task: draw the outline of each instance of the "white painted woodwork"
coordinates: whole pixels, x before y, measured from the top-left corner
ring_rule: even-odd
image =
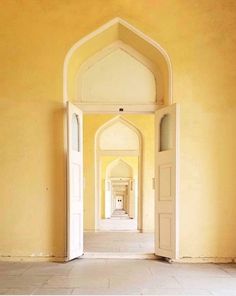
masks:
[[[171,123],[170,116],[171,115],[167,114],[161,119],[160,126],[160,151],[163,151],[171,149],[172,145],[172,140],[171,127]]]
[[[124,206],[123,196],[119,195],[117,196],[116,197],[116,205],[115,209],[117,210],[121,210],[125,207]]]
[[[130,218],[134,218],[135,216],[135,205],[136,203],[135,198],[134,183],[134,179],[130,179],[128,189],[128,213]]]
[[[138,104],[134,105],[134,104],[121,103],[117,104],[105,103],[101,104],[97,103],[92,104],[88,103],[74,102],[84,113],[93,114],[93,113],[100,114],[121,114],[119,115],[126,114],[138,114],[136,113],[143,114],[153,114],[158,108],[162,108],[163,103],[155,104]]]
[[[112,187],[111,182],[108,178],[106,181],[105,179],[105,217],[106,219],[111,217],[112,211]]]
[[[67,143],[68,147],[67,162],[67,208],[67,260],[71,260],[80,256],[83,254],[83,115],[81,111],[76,106],[69,102],[67,102]]]
[[[155,123],[156,127],[156,140],[155,155],[156,159],[155,170],[155,254],[161,256],[173,259],[178,258],[178,211],[177,204],[178,200],[179,174],[177,169],[178,167],[178,159],[179,155],[178,142],[179,141],[178,128],[179,119],[178,114],[178,106],[174,104],[156,111],[156,119]],[[166,121],[162,127],[163,118],[168,119],[168,124]],[[160,142],[164,140],[164,144]],[[164,135],[160,136],[162,132]]]

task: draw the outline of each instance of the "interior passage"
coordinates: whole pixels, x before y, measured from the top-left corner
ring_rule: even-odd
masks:
[[[85,252],[109,252],[140,253],[154,253],[154,233],[126,232],[84,232],[84,248]]]

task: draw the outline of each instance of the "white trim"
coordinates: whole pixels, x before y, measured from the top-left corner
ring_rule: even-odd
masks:
[[[183,257],[181,258],[180,258],[172,260],[173,262],[180,263],[236,263],[236,257]]]
[[[67,93],[67,86],[68,88],[67,81],[68,67],[69,61],[75,51],[79,48],[84,44],[96,36],[100,34],[111,27],[116,24],[120,24],[122,25],[131,31],[151,45],[159,51],[163,57],[165,59],[168,70],[169,85],[168,86],[168,104],[172,104],[173,101],[172,96],[172,67],[171,62],[169,56],[165,50],[155,41],[141,31],[136,28],[130,24],[126,21],[118,17],[116,17],[89,34],[84,37],[74,44],[67,53],[65,57],[63,68],[63,101],[65,102],[69,100],[70,100]]]
[[[104,258],[123,259],[158,259],[160,258],[152,253],[117,253],[111,252],[113,253],[91,252],[85,252],[83,256],[80,257],[80,259],[94,259],[98,258],[100,259]],[[66,262],[66,257],[42,256],[0,256],[0,262]],[[181,258],[173,260],[172,261],[180,264],[191,263],[236,263],[236,257],[181,257]],[[85,232],[94,232],[93,230]]]
[[[134,253],[116,252],[85,252],[81,259],[136,259],[155,260],[159,258],[153,253]]]
[[[116,157],[123,156],[139,156],[139,151],[137,150],[103,150],[97,149],[97,154],[100,156],[118,156]]]
[[[39,256],[35,255],[27,256],[12,256],[8,255],[10,256],[0,256],[0,262],[66,262],[67,257],[46,256]]]
[[[138,104],[136,105],[126,104],[120,103],[122,104],[105,104],[107,103],[101,104],[95,104],[97,103],[92,104],[84,103],[74,102],[72,103],[76,105],[85,113],[108,114],[138,114],[146,114],[153,113],[157,110],[163,107],[163,105],[147,104]],[[120,109],[124,109],[121,112]]]

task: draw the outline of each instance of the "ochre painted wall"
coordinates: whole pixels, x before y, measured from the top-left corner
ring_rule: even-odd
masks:
[[[154,219],[154,213],[153,209],[154,203],[154,192],[152,188],[152,179],[154,175],[154,116],[141,114],[139,115],[123,115],[122,117],[127,120],[132,124],[140,131],[142,138],[142,153],[143,157],[142,182],[142,191],[143,209],[143,231],[153,231]],[[86,230],[93,230],[95,227],[95,158],[95,136],[98,129],[108,121],[115,117],[115,115],[97,114],[84,115],[84,169],[85,167],[84,173],[86,184],[84,194],[84,226]]]
[[[181,139],[180,238],[180,256],[199,257],[229,257],[236,256],[236,204],[235,200],[236,158],[234,154],[236,150],[236,82],[236,18],[236,2],[231,0],[112,0],[104,2],[100,0],[38,1],[15,1],[1,0],[0,6],[0,176],[0,256],[27,256],[64,256],[65,240],[65,159],[63,125],[62,75],[64,58],[69,48],[78,40],[112,18],[120,16],[158,42],[169,54],[173,68],[173,89],[174,101],[180,103],[181,111],[180,127]],[[97,117],[98,124],[104,121]]]

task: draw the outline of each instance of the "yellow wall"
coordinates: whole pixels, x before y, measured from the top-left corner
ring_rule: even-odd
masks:
[[[143,149],[143,167],[142,186],[143,190],[142,194],[143,202],[143,227],[144,231],[152,231],[153,229],[154,217],[153,219],[154,192],[152,188],[152,178],[154,174],[154,115],[123,115],[122,117],[126,119],[138,129],[142,135]],[[95,158],[94,147],[95,135],[98,129],[109,120],[115,117],[115,115],[92,114],[84,115],[84,148],[84,165],[85,169],[84,171],[86,183],[84,195],[84,226],[86,230],[94,229],[95,225],[95,171],[94,156]],[[126,161],[129,161],[128,157]]]
[[[200,257],[227,257],[236,256],[236,204],[235,199],[236,159],[234,153],[236,149],[236,97],[236,57],[235,26],[236,2],[229,0],[159,0],[111,0],[106,2],[99,0],[68,0],[12,1],[4,0],[0,2],[0,137],[0,254],[5,256],[10,255],[28,256],[34,254],[40,256],[64,256],[65,160],[63,141],[62,71],[64,58],[69,48],[78,40],[112,18],[120,16],[160,43],[169,53],[173,67],[173,87],[174,101],[179,102],[181,106],[181,153],[180,246],[181,256]],[[98,116],[96,120],[98,125],[106,119]],[[92,170],[89,177],[94,177]]]

